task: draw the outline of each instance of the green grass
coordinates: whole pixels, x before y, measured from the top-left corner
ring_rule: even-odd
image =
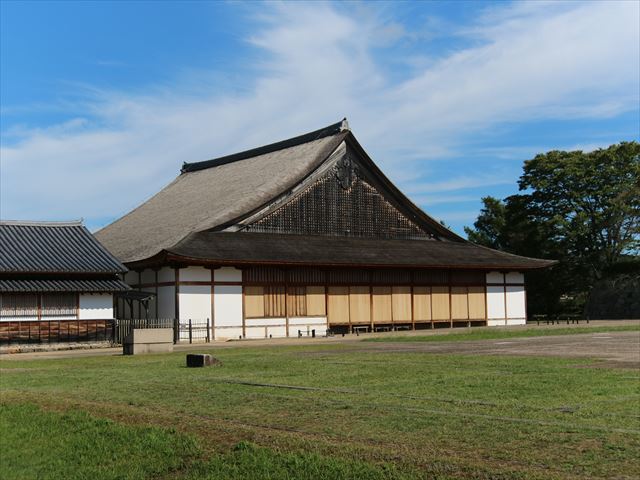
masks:
[[[393,335],[361,339],[365,342],[442,342],[497,339],[548,336],[554,336],[578,334],[587,334],[607,332],[640,331],[640,324],[633,325],[592,327],[564,327],[535,329],[537,328],[517,329],[473,329],[461,332],[455,331],[447,331],[447,333],[442,335]]]
[[[163,477],[190,480],[247,480],[301,478],[358,480],[363,478],[380,480],[409,478],[388,465],[379,467],[359,461],[334,459],[312,454],[280,453],[268,448],[262,448],[248,442],[241,442],[225,454],[216,454],[205,460],[200,457],[202,453],[193,436],[176,433],[173,429],[164,428],[131,426],[93,417],[84,412],[47,412],[32,404],[0,405],[1,458],[2,480],[47,479],[105,479],[132,480]]]
[[[223,361],[220,367],[185,369],[185,354],[73,358],[53,360],[0,360],[0,403],[11,409],[29,403],[60,416],[90,411],[94,422],[108,417],[107,430],[121,427],[122,440],[113,439],[115,453],[134,436],[157,438],[160,451],[168,445],[196,443],[198,451],[151,463],[163,474],[147,470],[146,448],[132,449],[131,462],[139,463],[140,478],[219,479],[252,478],[354,478],[521,479],[564,478],[637,478],[640,474],[640,375],[636,369],[589,368],[598,362],[588,359],[537,358],[371,351],[365,342],[328,345],[203,349]],[[52,449],[65,458],[72,458],[75,445],[96,436],[61,427],[21,452],[25,442],[3,440],[2,455],[10,454],[16,471],[31,472],[32,458],[40,458],[43,471],[55,471],[55,456],[40,452]],[[46,429],[34,415],[23,415],[28,438]],[[106,478],[97,465],[91,475],[67,478]],[[0,433],[3,439],[15,426],[2,421]],[[88,453],[82,461],[92,464],[99,460]]]
[[[179,435],[168,429],[124,425],[105,419],[93,418],[84,412],[69,412],[65,413],[45,412],[33,405],[0,405],[1,458],[2,478],[7,480],[42,479],[77,479],[88,478],[111,479],[143,479],[176,471],[184,467],[190,456],[197,452],[195,440],[183,435]]]

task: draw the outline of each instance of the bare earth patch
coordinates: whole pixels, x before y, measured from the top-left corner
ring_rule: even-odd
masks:
[[[604,361],[592,365],[597,367],[620,368],[640,368],[640,332],[631,331],[629,332],[617,332],[539,337],[512,338],[503,340],[486,340],[430,343],[422,342],[399,342],[359,343],[338,351],[307,352],[306,355],[315,355],[330,356],[356,352],[382,352],[405,353],[411,352],[445,354],[498,355],[530,356],[598,359]]]

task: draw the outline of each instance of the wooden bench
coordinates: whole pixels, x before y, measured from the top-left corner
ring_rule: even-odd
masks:
[[[392,327],[390,326],[375,326],[374,329],[375,332],[387,332],[392,331]]]
[[[411,327],[407,325],[397,325],[399,326],[394,326],[394,330],[397,331],[402,331],[400,330],[406,331],[411,330]]]
[[[359,335],[360,332],[368,333],[370,327],[367,325],[363,325],[359,326],[353,326],[352,328],[352,332],[355,333],[357,334],[355,335]]]

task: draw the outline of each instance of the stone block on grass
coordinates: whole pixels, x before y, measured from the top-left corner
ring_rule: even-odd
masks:
[[[187,362],[187,367],[202,367],[209,366],[220,365],[220,361],[208,354],[187,354],[186,358]]]

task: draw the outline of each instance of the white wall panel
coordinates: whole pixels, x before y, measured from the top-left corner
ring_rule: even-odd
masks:
[[[503,284],[504,282],[504,277],[503,273],[499,272],[490,272],[486,274],[486,282],[489,284]]]
[[[526,318],[525,290],[524,286],[507,286],[507,298],[507,317],[510,319],[522,319]]]
[[[215,326],[242,326],[242,285],[216,285],[214,289]]]
[[[305,325],[309,324],[318,325],[318,324],[322,325],[326,325],[327,322],[326,317],[293,317],[289,319],[289,325]]]
[[[519,284],[524,284],[524,274],[519,272],[508,272],[506,275],[506,283]]]
[[[113,299],[112,294],[81,294],[79,298],[79,304],[80,308],[79,317],[81,319],[110,319],[114,318],[113,305]]]
[[[184,321],[189,319],[203,321],[208,318],[211,319],[211,286],[180,285],[179,290],[179,318]]]
[[[203,267],[195,266],[188,266],[190,267],[180,269],[179,276],[179,281],[204,281],[211,282],[211,270]]]
[[[164,286],[162,287],[158,287],[158,295],[157,299],[158,303],[158,318],[175,318],[175,290],[173,286]]]
[[[248,326],[258,326],[262,327],[267,326],[286,326],[286,318],[250,318],[245,320],[245,324]]]
[[[487,285],[487,309],[488,319],[505,319],[505,305],[504,286],[495,286]]]
[[[242,335],[242,327],[234,327],[228,328],[223,327],[219,328],[217,326],[214,330],[214,339],[218,340],[231,339],[239,339]]]

